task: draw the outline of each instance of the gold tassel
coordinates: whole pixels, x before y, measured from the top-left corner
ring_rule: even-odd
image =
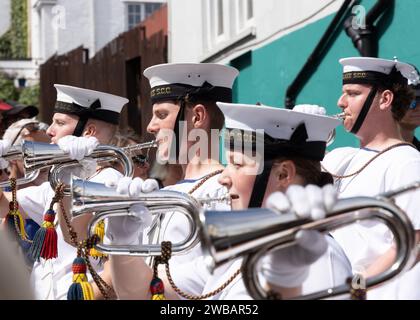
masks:
[[[100,240],[99,242],[102,243],[104,238],[105,232],[105,225],[104,220],[101,220],[100,222],[96,224],[94,232],[94,234],[98,236]],[[94,258],[102,258],[107,256],[107,255],[100,252],[94,248],[91,248],[90,251],[90,256]]]

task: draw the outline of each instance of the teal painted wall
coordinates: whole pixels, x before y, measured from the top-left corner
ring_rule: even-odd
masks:
[[[234,89],[234,98],[236,102],[245,103],[254,103],[259,102],[273,106],[284,106],[285,92],[300,70],[315,47],[335,15],[331,15],[277,40],[261,48],[245,54],[230,62],[233,66],[237,67],[241,72]],[[416,33],[419,27],[420,0],[397,0],[391,18],[384,19],[379,46],[379,57],[391,59],[396,55],[400,60],[415,64],[420,68],[420,37]],[[326,107],[328,114],[335,114],[341,112],[336,103],[341,93],[341,65],[337,62],[340,58],[352,56],[359,56],[350,39],[343,30],[340,34],[315,73],[298,96],[296,103],[318,104]],[[333,148],[341,146],[359,146],[353,135],[346,133],[341,126],[337,131],[337,136]],[[370,0],[365,0],[361,2],[368,11],[376,1]],[[416,131],[420,137],[420,130]]]

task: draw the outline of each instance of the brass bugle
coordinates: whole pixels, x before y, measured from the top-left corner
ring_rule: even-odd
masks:
[[[159,191],[148,193],[143,196],[134,198],[127,195],[122,195],[117,193],[115,188],[108,187],[103,184],[72,178],[71,184],[72,204],[72,216],[75,217],[88,213],[93,213],[93,217],[88,226],[88,237],[94,236],[95,225],[103,219],[119,216],[125,216],[129,215],[129,207],[135,204],[140,204],[146,207],[152,215],[163,214],[170,212],[175,212],[183,214],[187,219],[190,226],[190,233],[182,242],[172,244],[172,251],[174,255],[182,254],[187,252],[193,248],[199,241],[198,230],[194,217],[198,216],[198,212],[201,206],[199,202],[189,195],[173,191]],[[128,255],[148,257],[153,256],[158,256],[162,253],[160,244],[148,244],[133,246],[122,246],[108,245],[99,243],[94,246],[98,251],[112,255]]]
[[[49,179],[53,190],[60,182],[60,176],[61,170],[70,166],[78,165],[78,161],[70,159],[69,156],[56,145],[47,143],[25,141],[22,145],[22,150],[24,162],[24,168],[27,173],[45,168],[55,167],[51,170]],[[144,149],[149,149],[157,146],[157,142],[153,141],[123,148],[107,145],[99,145],[88,158],[93,158],[100,162],[118,159],[122,163],[124,171],[124,176],[132,177],[133,173],[133,165],[131,157],[137,152]],[[65,187],[65,193],[69,195],[69,188]]]
[[[230,260],[240,257],[244,258],[242,266],[243,280],[250,295],[255,299],[267,299],[269,294],[259,281],[256,268],[261,258],[271,250],[283,248],[294,244],[296,233],[301,230],[314,230],[325,232],[359,221],[373,219],[382,221],[393,232],[397,250],[397,256],[391,268],[373,277],[366,279],[367,288],[375,286],[389,280],[404,271],[410,268],[416,256],[415,241],[415,232],[410,220],[404,212],[390,199],[384,196],[395,195],[419,188],[419,182],[403,188],[375,197],[357,197],[338,200],[331,212],[324,219],[313,221],[309,219],[298,219],[293,212],[282,214],[263,208],[224,212],[216,211],[200,212],[200,235],[203,252],[207,266],[211,270]],[[322,299],[341,295],[349,293],[351,284],[344,284],[337,287],[298,297],[300,299]]]
[[[19,160],[23,161],[22,151],[22,147],[23,146],[20,145],[16,146],[12,146],[10,149],[2,158],[7,161]],[[32,182],[38,178],[40,171],[41,170],[33,170],[35,171],[27,172],[25,170],[25,176],[21,178],[16,179],[16,185],[21,186]],[[10,184],[9,180],[1,182],[0,183],[0,188],[2,188],[10,186]]]

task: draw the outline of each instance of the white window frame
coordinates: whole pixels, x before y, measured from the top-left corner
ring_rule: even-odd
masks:
[[[210,0],[211,5],[211,13],[212,25],[214,26],[213,31],[213,42],[217,44],[224,42],[229,34],[229,22],[227,18],[229,14],[229,3],[224,0]],[[219,27],[220,18],[223,25],[223,32],[219,33],[218,27]],[[218,12],[219,14],[219,6],[221,2],[223,13],[222,17],[219,17]]]
[[[239,34],[245,30],[255,25],[254,18],[254,4],[253,0],[235,0],[236,9],[235,11],[236,15],[235,24],[236,30],[236,34]],[[253,7],[253,16],[250,18],[248,18],[248,13],[249,15],[248,8],[248,1],[251,1],[251,3]],[[240,9],[242,6],[242,17],[241,14]],[[243,22],[243,24],[241,27],[241,22]]]
[[[231,46],[249,36],[255,36],[256,32],[255,23],[255,9],[254,2],[252,2],[253,8],[253,17],[249,19],[247,18],[248,12],[247,0],[221,0],[223,5],[223,23],[224,29],[222,34],[218,35],[218,14],[217,16],[219,0],[203,0],[202,5],[205,13],[203,21],[204,26],[203,43],[204,51],[200,61],[203,61],[226,48]],[[243,15],[244,25],[240,27],[240,1],[244,6]]]
[[[149,4],[156,4],[160,3],[162,5],[166,3],[165,1],[160,0],[138,1],[133,0],[129,1],[124,1],[125,9],[125,16],[126,30],[130,30],[129,19],[129,5],[136,5],[140,6],[140,16],[144,17],[145,18],[139,22],[146,20],[144,19],[147,19],[146,12],[146,5]]]

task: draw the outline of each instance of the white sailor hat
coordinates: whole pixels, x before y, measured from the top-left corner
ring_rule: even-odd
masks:
[[[270,153],[274,156],[278,156],[284,154],[294,154],[318,160],[322,159],[325,153],[326,143],[333,129],[340,125],[341,121],[332,117],[321,115],[311,114],[280,108],[264,106],[240,104],[217,103],[225,117],[225,126],[228,131],[235,129],[247,133],[263,129],[264,133],[265,154]]]
[[[382,84],[388,87],[396,83],[399,83],[404,85],[411,84],[416,84],[420,82],[420,77],[415,67],[407,63],[404,63],[396,60],[391,60],[368,57],[353,57],[341,59],[339,61],[343,66],[343,83],[346,84],[352,83],[359,84]]]
[[[119,120],[119,115],[123,107],[129,100],[126,98],[111,94],[67,85],[55,84],[54,86],[57,91],[57,96],[55,108],[54,112],[70,114],[96,119],[115,124],[118,124]]]
[[[232,67],[219,64],[205,63],[172,63],[170,64],[163,64],[157,65],[147,68],[144,72],[144,76],[149,79],[151,90],[151,99],[153,103],[166,100],[178,100],[184,98],[187,94],[190,99],[197,99],[215,101],[232,102],[232,87],[235,80],[239,73],[238,70]]]

